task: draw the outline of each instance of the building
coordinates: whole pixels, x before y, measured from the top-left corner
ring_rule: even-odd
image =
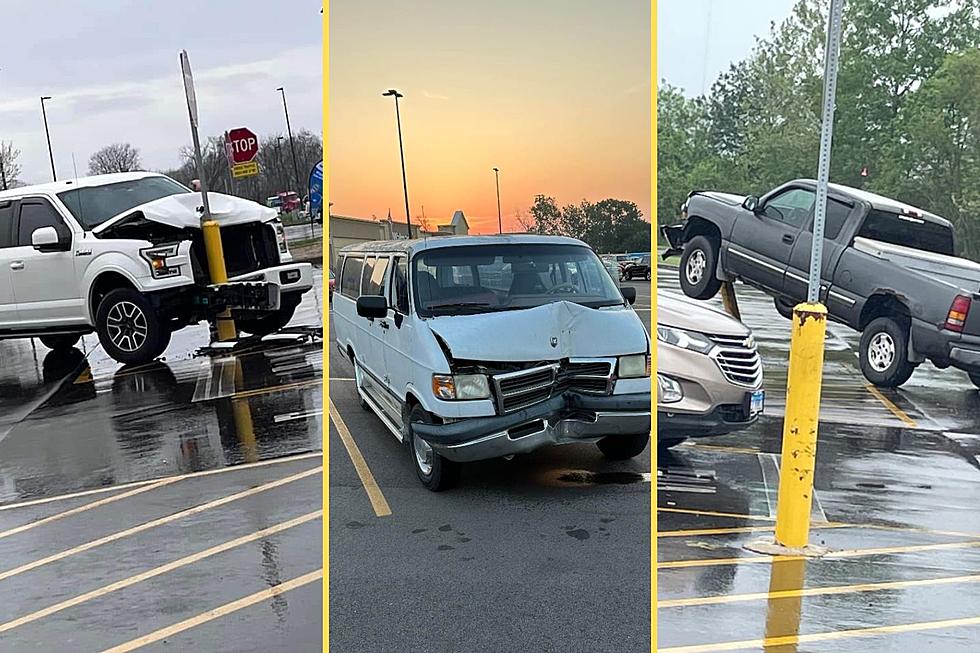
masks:
[[[336,269],[336,262],[339,251],[346,246],[369,241],[402,239],[406,237],[407,226],[404,222],[388,219],[377,220],[330,214],[329,219],[329,264],[331,269]],[[468,235],[468,223],[463,212],[457,209],[447,224],[439,225],[436,231],[426,231],[416,224],[411,225],[411,238],[419,238],[452,235]]]

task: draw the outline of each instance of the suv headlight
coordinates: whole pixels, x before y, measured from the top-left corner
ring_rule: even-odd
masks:
[[[650,374],[651,362],[651,358],[649,354],[637,354],[619,357],[617,374],[618,378],[635,378],[648,377]]]
[[[662,403],[666,404],[680,402],[683,398],[683,391],[680,383],[670,377],[659,374],[657,375],[658,385],[658,403]]]
[[[148,262],[153,278],[165,278],[178,275],[180,271],[178,262],[167,260],[178,257],[179,243],[175,243],[152,247],[140,250],[141,257]]]
[[[490,390],[487,375],[473,374],[450,375],[434,374],[432,378],[432,387],[433,393],[438,399],[447,400],[465,400],[486,399],[490,398]]]
[[[681,348],[690,350],[705,354],[709,353],[715,346],[713,342],[705,336],[699,333],[671,327],[658,325],[657,328],[657,335],[659,341]]]

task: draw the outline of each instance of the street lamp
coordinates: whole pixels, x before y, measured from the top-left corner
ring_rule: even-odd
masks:
[[[296,184],[296,192],[299,193],[300,185],[301,185],[293,138],[292,136],[284,87],[278,87],[276,90],[280,92],[282,96],[283,104],[288,136],[291,150]]]
[[[499,179],[499,170],[496,166],[492,169],[495,173],[496,183],[497,198],[498,216],[498,233],[502,235],[502,223],[500,202]]]
[[[57,181],[57,179],[49,130],[46,114],[44,101],[52,99],[50,96],[41,96],[40,101],[47,142],[49,152],[49,156],[52,173],[53,181]]]
[[[278,169],[278,181],[285,191],[286,182],[283,176],[283,165],[281,148],[284,137],[280,136],[276,136],[276,153]]]
[[[400,115],[398,99],[405,96],[394,89],[390,89],[382,94],[384,97],[391,96],[395,98],[396,118],[398,133],[402,172],[407,226],[408,230],[406,238],[411,239],[411,224],[409,202],[407,188],[407,181],[401,128],[400,121]]]

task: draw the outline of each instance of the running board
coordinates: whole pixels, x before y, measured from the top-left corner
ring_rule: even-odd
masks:
[[[372,409],[376,415],[388,429],[389,429],[399,442],[404,442],[404,437],[400,428],[395,426],[371,396],[355,383],[355,387],[358,394]]]

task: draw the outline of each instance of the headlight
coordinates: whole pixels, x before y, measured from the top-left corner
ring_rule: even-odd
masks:
[[[658,340],[677,347],[694,351],[704,354],[709,353],[715,346],[713,342],[705,336],[699,333],[676,328],[658,325],[657,330]]]
[[[432,380],[432,386],[433,394],[438,398],[444,400],[463,400],[486,399],[490,397],[490,391],[488,379],[485,375],[466,374],[462,375],[448,375],[434,374]]]
[[[617,376],[620,378],[633,378],[648,377],[650,374],[650,367],[651,359],[649,354],[637,354],[619,357],[618,366],[618,372]]]
[[[288,252],[288,243],[283,224],[280,219],[274,219],[271,223],[275,232],[279,251],[284,254]]]
[[[658,385],[658,403],[662,403],[666,404],[680,402],[683,398],[683,391],[679,383],[675,379],[659,374],[657,375]]]
[[[179,273],[179,264],[173,264],[173,262],[168,262],[168,259],[178,256],[179,244],[175,243],[140,250],[140,254],[143,259],[147,261],[151,269],[151,273],[154,278],[164,278],[172,276],[177,276]]]

